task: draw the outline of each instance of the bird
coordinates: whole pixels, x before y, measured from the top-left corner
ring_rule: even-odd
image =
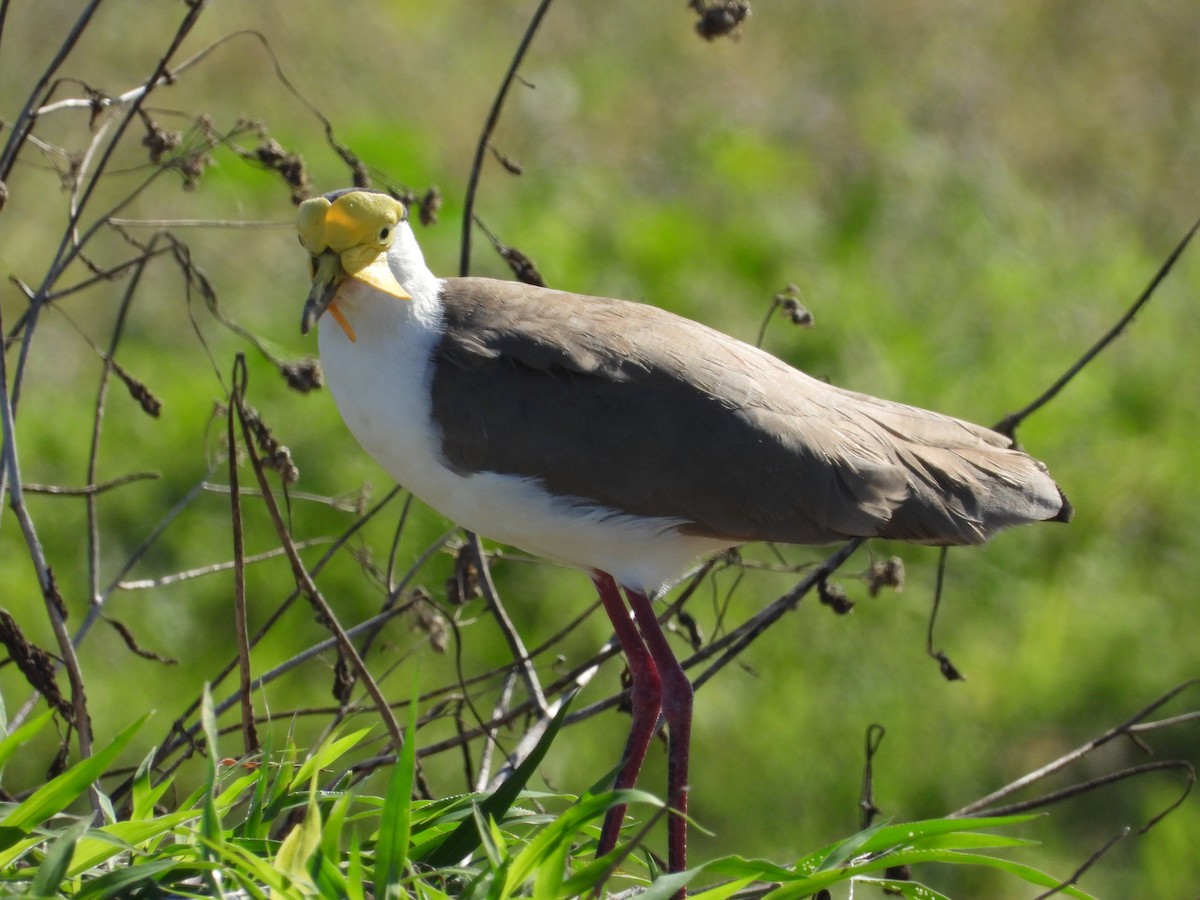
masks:
[[[311,287],[302,312],[301,333],[316,329],[323,376],[345,423],[366,452],[417,498],[472,532],[588,572],[628,662],[632,722],[613,788],[633,788],[661,717],[667,732],[668,870],[686,869],[688,776],[693,689],[658,620],[652,601],[702,559],[755,540],[816,546],[856,538],[882,538],[936,546],[980,544],[1010,525],[1071,519],[1072,507],[1044,464],[1016,447],[1011,437],[949,416],[840,388],[805,374],[757,347],[652,305],[481,277],[437,277],[427,266],[401,201],[373,189],[348,188],[308,199],[299,205],[296,228],[310,260]],[[597,841],[598,857],[614,850],[626,809],[609,810]]]

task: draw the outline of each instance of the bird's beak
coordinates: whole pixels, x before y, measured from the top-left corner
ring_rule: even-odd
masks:
[[[307,335],[332,302],[339,287],[348,276],[341,262],[340,255],[328,249],[313,258],[313,276],[312,285],[303,310],[301,325],[301,333]]]
[[[349,273],[348,277],[361,282],[384,294],[400,300],[412,300],[411,296],[398,281],[388,262],[387,253],[378,252],[366,260],[352,259],[347,262],[347,256],[352,254],[342,254],[342,265]]]
[[[341,254],[328,248],[313,259],[313,281],[303,312],[301,326],[302,334],[307,334],[334,301],[338,290],[347,279],[353,279],[364,283],[389,296],[402,300],[412,300],[411,295],[402,287],[391,270],[385,253],[375,252],[368,258],[359,259],[360,254],[351,251]],[[351,262],[345,262],[348,255]],[[336,306],[332,311],[336,315]]]

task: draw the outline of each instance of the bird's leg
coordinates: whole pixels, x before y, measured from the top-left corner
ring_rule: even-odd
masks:
[[[605,573],[594,572],[592,578],[627,660],[631,679],[632,724],[614,789],[621,790],[634,787],[650,742],[656,729],[662,705],[662,683],[651,654],[630,617],[614,579]],[[625,804],[609,809],[604,821],[596,855],[603,856],[615,847],[626,809]]]
[[[673,812],[668,823],[668,868],[671,873],[686,869],[687,830],[688,770],[693,701],[693,687],[675,655],[658,621],[650,600],[644,593],[630,589],[625,590],[646,646],[661,679],[663,702],[662,711],[668,730],[668,799]]]

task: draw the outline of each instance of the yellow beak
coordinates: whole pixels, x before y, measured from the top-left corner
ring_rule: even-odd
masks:
[[[362,282],[389,296],[403,300],[412,300],[411,295],[399,284],[387,263],[386,254],[380,252],[363,264],[358,264],[357,258],[351,262],[355,271],[348,271],[344,261],[347,255],[354,257],[360,256],[352,250],[343,255],[327,249],[313,259],[314,274],[311,288],[303,310],[301,325],[302,334],[307,334],[326,310],[334,303],[338,290],[344,281],[352,279]]]

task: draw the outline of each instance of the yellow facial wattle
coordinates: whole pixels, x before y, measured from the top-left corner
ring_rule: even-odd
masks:
[[[404,205],[387,194],[362,190],[342,191],[303,201],[297,212],[297,229],[300,240],[312,259],[313,283],[304,310],[301,326],[302,333],[307,333],[327,309],[352,342],[356,340],[355,331],[344,311],[336,307],[337,290],[348,279],[354,279],[392,298],[410,300],[411,296],[400,283],[388,262],[387,251],[406,218]]]

